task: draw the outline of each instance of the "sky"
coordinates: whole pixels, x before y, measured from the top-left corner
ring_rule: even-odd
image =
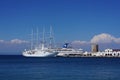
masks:
[[[30,35],[32,29],[35,31],[37,27],[41,32],[44,26],[47,32],[48,31],[51,25],[53,27],[55,40],[58,43],[62,43],[66,41],[70,42],[75,46],[79,46],[85,49],[86,50],[88,50],[91,43],[96,43],[100,44],[101,48],[120,48],[119,43],[120,45],[120,4],[119,6],[120,1],[118,0],[0,0],[0,52],[21,52],[26,46],[29,42],[29,33]]]

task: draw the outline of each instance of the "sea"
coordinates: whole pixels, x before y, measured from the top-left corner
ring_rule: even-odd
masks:
[[[120,80],[120,58],[109,58],[97,57],[99,58],[91,57],[80,57],[76,58],[76,57],[71,58],[65,57],[60,57],[38,58],[34,58],[24,57],[20,55],[1,55],[0,58],[0,80]]]

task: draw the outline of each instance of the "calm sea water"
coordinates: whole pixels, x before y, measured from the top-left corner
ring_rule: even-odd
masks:
[[[27,58],[20,56],[0,56],[0,80],[120,80],[120,58],[59,58],[61,57],[53,58]]]

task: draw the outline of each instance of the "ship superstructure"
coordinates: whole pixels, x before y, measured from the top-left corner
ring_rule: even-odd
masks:
[[[62,48],[58,48],[58,50],[56,50],[60,53],[56,56],[69,57],[73,57],[71,56],[76,57],[74,56],[78,57],[76,56],[81,56],[83,52],[83,49],[75,49],[71,47],[68,47],[69,43],[64,43],[63,47]]]

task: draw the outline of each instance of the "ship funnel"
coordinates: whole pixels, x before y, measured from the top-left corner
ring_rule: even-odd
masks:
[[[68,48],[68,44],[70,43],[65,43],[63,46],[63,48]]]

